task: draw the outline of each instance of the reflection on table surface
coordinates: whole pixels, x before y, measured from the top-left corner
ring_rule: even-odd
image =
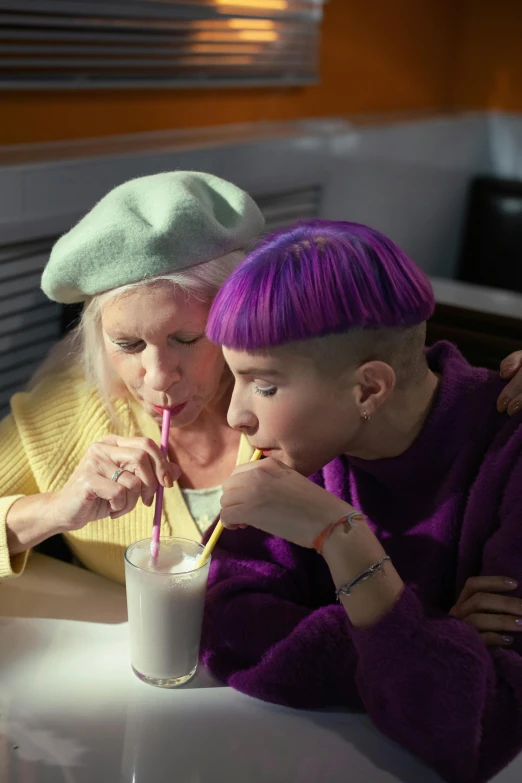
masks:
[[[94,781],[118,781],[122,783],[236,783],[346,783],[346,770],[350,768],[353,780],[426,782],[433,783],[438,780],[397,746],[379,735],[366,716],[337,712],[308,712],[291,710],[250,699],[226,687],[215,686],[203,670],[188,687],[173,692],[149,687],[133,677],[126,660],[125,626],[90,627],[90,634],[82,633],[81,624],[69,622],[67,630],[56,626],[50,635],[34,625],[53,621],[11,621],[7,625],[0,620],[0,660],[4,661],[4,650],[15,647],[20,655],[12,656],[8,665],[11,676],[0,701],[0,736],[4,744],[1,783],[90,783]],[[34,654],[28,653],[27,644],[37,642]],[[4,643],[8,632],[12,638],[10,644]]]
[[[367,781],[374,783],[435,783],[441,780],[413,757],[377,732],[367,716],[339,711],[297,711],[251,699],[217,683],[203,668],[184,689],[166,691],[143,684],[130,671],[123,588],[79,569],[35,556],[22,579],[0,586],[0,628],[0,783],[237,783],[339,783]],[[496,778],[501,783],[518,783],[522,775],[522,758]],[[78,619],[73,619],[72,596],[79,600]],[[7,616],[14,607],[19,616]]]

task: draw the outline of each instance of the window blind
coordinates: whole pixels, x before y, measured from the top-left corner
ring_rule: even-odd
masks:
[[[154,88],[283,85],[294,85],[315,82],[318,77],[318,56],[324,0],[159,0],[0,0],[0,89],[30,89],[148,87]]]
[[[0,418],[7,413],[10,397],[26,383],[60,335],[60,305],[47,299],[40,289],[40,278],[55,237],[0,247]]]

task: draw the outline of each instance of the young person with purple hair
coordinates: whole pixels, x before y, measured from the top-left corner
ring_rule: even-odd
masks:
[[[339,706],[366,710],[381,731],[420,757],[448,781],[486,781],[522,749],[522,637],[522,523],[520,493],[522,482],[522,421],[498,414],[495,403],[504,385],[495,373],[471,367],[452,344],[441,342],[424,351],[426,323],[434,308],[433,292],[425,275],[394,243],[376,231],[355,223],[315,221],[288,228],[268,238],[233,272],[219,292],[211,311],[206,334],[221,346],[236,381],[228,418],[267,458],[237,468],[224,485],[221,520],[226,528],[214,552],[203,639],[203,658],[211,670],[230,685],[252,696],[297,707]]]

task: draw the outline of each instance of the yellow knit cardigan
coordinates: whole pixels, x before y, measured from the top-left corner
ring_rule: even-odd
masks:
[[[11,412],[0,424],[0,579],[18,576],[25,569],[28,552],[9,557],[6,538],[6,518],[11,505],[21,497],[42,492],[60,491],[90,445],[110,433],[126,436],[146,436],[159,442],[160,435],[159,426],[133,401],[121,398],[114,402],[119,424],[113,424],[97,391],[87,386],[79,367],[72,366],[45,378],[32,391],[15,394],[11,401]],[[64,535],[73,552],[86,568],[117,582],[124,583],[124,550],[133,541],[150,536],[154,507],[146,507],[140,501],[132,512],[116,520],[107,518],[89,523],[81,529]],[[200,541],[201,534],[185,503],[179,487],[176,483],[173,488],[165,490],[160,535],[174,535]],[[240,441],[237,464],[248,461],[252,454],[252,449],[244,435]]]

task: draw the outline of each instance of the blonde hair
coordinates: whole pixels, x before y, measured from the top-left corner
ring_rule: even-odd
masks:
[[[110,301],[138,288],[163,284],[167,283],[184,292],[189,299],[210,304],[223,283],[245,256],[245,251],[238,250],[216,259],[178,272],[138,281],[92,296],[85,302],[79,324],[51,350],[47,358],[33,376],[28,387],[33,388],[42,378],[63,368],[65,363],[74,362],[82,369],[87,383],[97,389],[111,417],[116,417],[112,400],[127,396],[127,391],[108,358],[103,340],[102,319],[103,307]]]

